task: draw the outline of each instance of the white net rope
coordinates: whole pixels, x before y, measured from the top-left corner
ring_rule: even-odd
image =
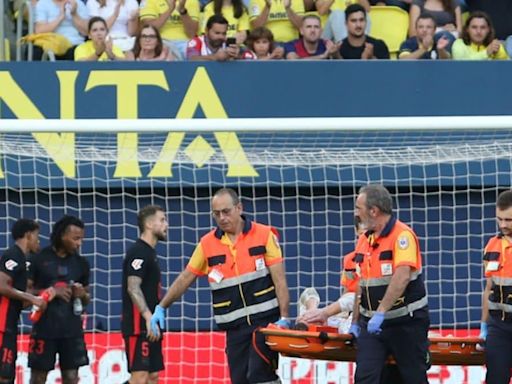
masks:
[[[3,173],[0,208],[0,247],[10,245],[9,228],[19,216],[33,217],[42,224],[43,245],[47,244],[52,224],[65,213],[79,216],[86,223],[86,237],[81,251],[91,264],[92,303],[88,307],[87,330],[93,332],[92,343],[112,351],[112,361],[123,360],[122,342],[105,336],[118,332],[121,312],[121,266],[125,252],[137,237],[136,214],[146,204],[159,204],[167,210],[170,224],[168,240],[157,247],[162,271],[162,285],[167,288],[186,264],[197,242],[213,225],[209,205],[212,192],[223,186],[235,188],[241,195],[247,217],[274,226],[280,231],[292,301],[296,302],[302,290],[310,286],[317,288],[325,305],[339,296],[339,276],[341,257],[354,248],[353,207],[358,188],[370,182],[384,184],[395,197],[395,214],[416,231],[420,239],[433,328],[470,328],[478,325],[483,284],[481,261],[483,245],[496,231],[494,212],[497,193],[511,185],[512,133],[504,130],[434,131],[317,132],[277,133],[239,132],[237,136],[241,150],[257,176],[227,176],[229,166],[223,147],[212,133],[191,132],[184,135],[171,164],[172,176],[148,177],[149,172],[159,159],[167,134],[138,133],[137,157],[142,177],[115,177],[114,170],[119,164],[118,149],[126,144],[115,134],[76,134],[74,140],[75,176],[65,176],[47,149],[30,134],[3,134],[0,140]],[[208,283],[201,278],[167,313],[167,328],[175,335],[165,346],[175,365],[165,382],[210,382],[216,377],[224,381],[223,344],[215,337]],[[112,369],[104,373],[110,382],[121,382],[127,372]],[[190,148],[209,153],[199,165]],[[53,143],[55,153],[62,153],[69,148],[57,141]],[[197,149],[199,135],[207,144]],[[28,331],[29,325],[24,317],[24,330]]]

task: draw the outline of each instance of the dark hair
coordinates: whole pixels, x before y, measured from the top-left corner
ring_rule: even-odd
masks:
[[[214,24],[219,24],[228,26],[229,24],[226,18],[221,15],[217,14],[214,14],[207,20],[206,27],[207,30],[211,29]]]
[[[140,56],[141,46],[140,42],[143,30],[148,28],[152,30],[155,34],[157,39],[157,44],[155,48],[155,53],[154,57],[159,57],[162,52],[163,48],[163,42],[159,30],[153,26],[149,24],[144,24],[140,29],[135,40],[134,45],[132,49],[133,54],[136,59]]]
[[[58,221],[53,225],[52,232],[50,236],[50,242],[53,247],[57,250],[62,249],[62,238],[70,226],[75,226],[84,229],[84,223],[78,218],[74,216],[65,215]]]
[[[163,208],[157,205],[150,205],[143,207],[138,213],[137,219],[138,227],[141,233],[143,233],[145,229],[145,225],[148,218],[153,216],[154,215],[159,211],[164,212]]]
[[[249,33],[249,37],[248,35],[245,45],[251,50],[254,51],[254,42],[257,40],[262,39],[266,39],[270,42],[270,47],[269,51],[272,52],[275,48],[274,38],[273,34],[268,28],[264,27],[257,27]]]
[[[433,16],[429,13],[421,13],[417,19],[415,25],[417,27],[419,19],[424,20],[425,20],[429,19],[433,21],[435,27],[436,25],[436,21]]]
[[[102,22],[108,31],[108,26],[106,21],[102,17],[96,16],[95,16],[90,19],[89,18],[88,25],[88,32],[90,32],[92,27],[94,23],[98,22]]]
[[[220,196],[226,194],[227,194],[231,197],[233,205],[237,205],[241,202],[240,201],[239,197],[236,191],[231,188],[222,188],[215,192],[216,193],[212,196],[215,197]]]
[[[501,210],[506,210],[512,207],[512,190],[508,190],[503,192],[502,192],[498,195],[497,202],[497,208]]]
[[[34,220],[30,219],[21,218],[16,221],[12,227],[11,232],[12,236],[15,241],[24,237],[26,233],[35,231],[40,228],[39,224]]]
[[[463,28],[461,35],[462,40],[466,45],[470,45],[471,41],[468,30],[469,30],[469,26],[472,20],[477,18],[484,19],[489,27],[489,32],[483,41],[483,45],[487,47],[495,38],[495,31],[491,19],[485,12],[477,11],[470,14]]]
[[[233,15],[236,19],[240,19],[242,17],[244,10],[244,6],[242,2],[242,0],[231,0],[231,1],[233,8]],[[223,0],[213,0],[214,14],[217,15],[222,15]]]
[[[392,209],[393,205],[391,196],[388,190],[384,186],[376,184],[371,184],[361,188],[359,191],[359,194],[366,194],[366,207],[369,209],[373,207],[377,207],[383,214],[392,214]]]
[[[350,15],[354,13],[361,12],[364,14],[364,18],[366,19],[366,11],[364,7],[358,3],[352,3],[354,4],[350,4],[345,10],[345,20],[348,21]]]

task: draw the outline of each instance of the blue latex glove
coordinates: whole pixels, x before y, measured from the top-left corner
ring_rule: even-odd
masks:
[[[380,334],[382,330],[381,326],[384,320],[385,315],[384,312],[375,312],[375,313],[369,321],[367,327],[367,329],[368,333],[373,334]]]
[[[151,318],[151,330],[155,335],[159,335],[160,334],[160,330],[164,330],[165,318],[165,309],[159,305],[157,305]]]
[[[359,325],[354,323],[350,326],[348,333],[353,335],[353,338],[356,339],[360,336],[361,329]]]
[[[291,320],[287,318],[283,317],[282,316],[279,320],[274,323],[276,325],[282,328],[286,329],[290,329],[292,326],[293,325]]]
[[[480,331],[479,338],[483,339],[485,341],[487,337],[488,332],[488,328],[487,323],[483,322],[480,325]]]

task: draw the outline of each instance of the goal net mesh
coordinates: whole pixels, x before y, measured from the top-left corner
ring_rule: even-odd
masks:
[[[122,343],[116,334],[120,331],[122,262],[126,251],[138,236],[136,221],[137,210],[148,204],[160,204],[168,214],[169,225],[168,241],[158,244],[157,251],[162,271],[162,287],[167,288],[185,266],[198,240],[213,227],[210,204],[211,195],[220,187],[232,187],[241,194],[244,211],[249,218],[275,226],[280,233],[292,303],[291,314],[296,315],[296,303],[303,288],[313,286],[319,291],[323,305],[339,298],[340,258],[354,248],[353,209],[358,188],[368,183],[382,183],[393,193],[395,215],[415,230],[420,239],[432,326],[436,329],[467,329],[479,327],[482,288],[482,249],[488,239],[496,233],[495,204],[497,194],[511,185],[512,132],[503,130],[439,131],[319,131],[287,133],[253,132],[218,134],[195,131],[183,133],[145,133],[142,125],[139,134],[94,133],[58,134],[3,134],[0,141],[1,160],[0,245],[2,250],[11,244],[10,227],[18,217],[36,218],[41,225],[42,245],[47,245],[52,224],[64,214],[76,215],[85,222],[86,230],[81,253],[90,261],[92,302],[87,308],[86,328],[90,344],[109,353],[109,358],[89,373],[102,383],[120,383],[126,379]],[[169,335],[164,344],[169,360],[162,382],[226,382],[223,340],[215,330],[207,281],[201,279],[166,313]],[[22,320],[22,332],[29,333],[30,325],[25,314]]]

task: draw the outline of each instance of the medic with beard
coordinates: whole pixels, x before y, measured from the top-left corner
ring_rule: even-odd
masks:
[[[485,340],[487,370],[486,377],[486,384],[497,384],[508,383],[511,377],[512,359],[512,307],[512,190],[508,190],[501,193],[498,197],[496,207],[496,218],[500,233],[489,240],[484,252],[484,269],[487,280],[482,302],[482,317],[480,337]]]

